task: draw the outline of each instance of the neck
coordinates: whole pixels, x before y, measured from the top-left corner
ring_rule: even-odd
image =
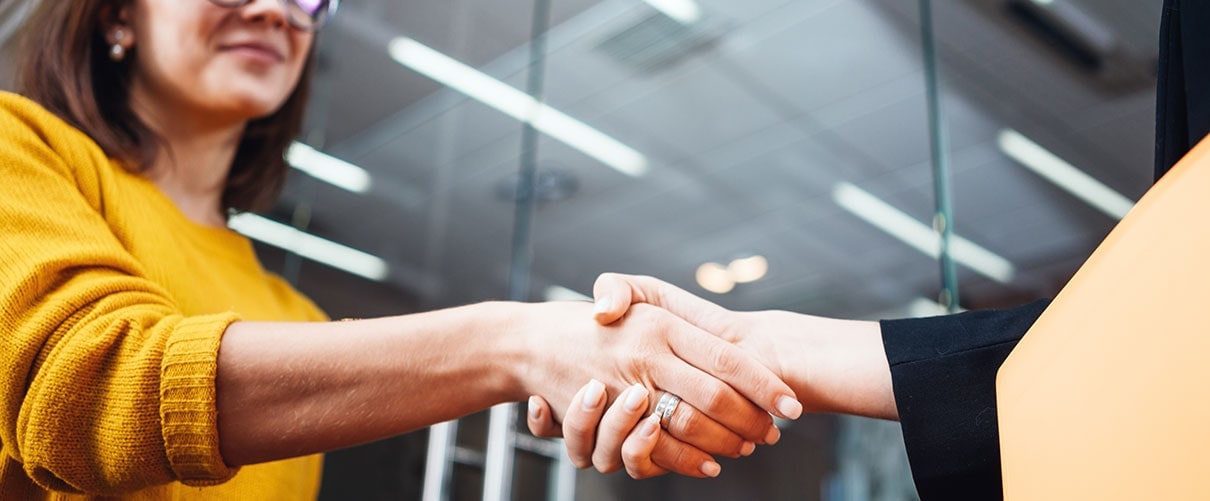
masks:
[[[136,113],[162,140],[162,147],[146,174],[157,186],[189,219],[206,226],[225,227],[226,221],[222,205],[222,196],[233,160],[246,123],[242,121],[209,121],[202,119],[191,119],[183,114],[164,114],[161,110],[170,108],[143,105],[135,100],[132,104]]]

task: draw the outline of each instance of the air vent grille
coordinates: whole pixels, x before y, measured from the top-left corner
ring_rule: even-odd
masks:
[[[716,42],[720,31],[709,27],[708,23],[698,23],[691,25],[685,25],[661,13],[655,13],[634,24],[615,32],[599,43],[596,49],[622,65],[644,72],[653,72],[677,63],[696,53],[706,50]]]

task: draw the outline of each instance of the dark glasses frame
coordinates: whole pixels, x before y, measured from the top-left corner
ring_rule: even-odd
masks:
[[[303,31],[316,32],[326,25],[335,14],[339,6],[340,0],[313,0],[318,6],[318,11],[312,12],[300,3],[309,0],[279,0],[287,14],[287,21],[294,27]],[[250,4],[253,0],[208,0],[213,4],[228,8],[236,8]]]

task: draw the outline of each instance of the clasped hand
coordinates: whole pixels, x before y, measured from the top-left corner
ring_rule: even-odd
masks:
[[[672,373],[648,374],[648,380],[619,391],[594,379],[578,391],[568,404],[559,424],[548,402],[539,396],[530,397],[527,421],[531,432],[540,437],[564,437],[571,462],[581,469],[591,466],[606,474],[624,467],[632,478],[646,478],[672,472],[694,477],[717,477],[721,468],[713,456],[737,457],[750,455],[758,444],[773,444],[781,437],[769,414],[796,420],[803,408],[786,383],[776,349],[745,337],[755,319],[728,310],[651,277],[605,274],[594,284],[595,305],[594,318],[599,325],[629,329],[662,317],[651,310],[673,315],[689,325],[675,324],[669,340],[674,353],[690,364],[718,379],[704,381],[700,374],[687,373],[661,380]],[[683,399],[664,423],[654,406],[665,392]],[[667,367],[685,367],[671,360]],[[740,402],[735,391],[749,398]],[[635,349],[634,345],[614,347],[618,349]]]

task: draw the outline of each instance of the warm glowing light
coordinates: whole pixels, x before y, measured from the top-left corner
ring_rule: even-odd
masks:
[[[705,290],[718,294],[725,294],[733,290],[736,284],[726,266],[716,263],[705,263],[698,268],[696,274],[697,283]]]
[[[750,257],[733,260],[728,266],[727,269],[733,281],[737,283],[749,283],[757,281],[765,277],[769,268],[767,259],[759,255],[755,255]]]

